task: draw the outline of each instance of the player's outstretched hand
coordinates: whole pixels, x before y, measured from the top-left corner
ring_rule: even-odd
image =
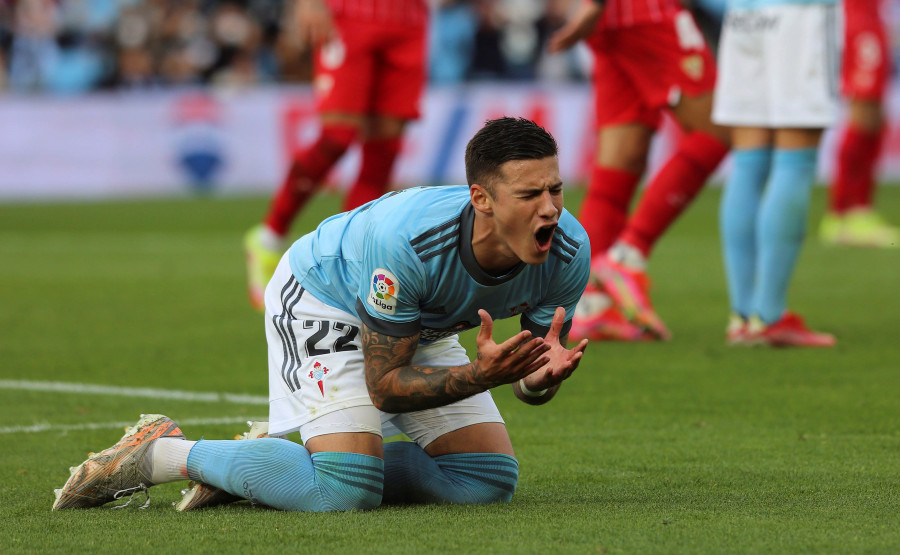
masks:
[[[516,381],[533,373],[551,362],[551,358],[546,354],[551,348],[544,338],[533,337],[530,331],[523,331],[498,345],[493,339],[493,321],[488,312],[482,309],[477,312],[481,318],[481,327],[476,339],[477,351],[475,366],[484,384],[490,388]]]
[[[548,43],[548,51],[551,53],[557,53],[568,49],[592,33],[602,13],[602,8],[597,2],[583,2],[574,16],[568,21],[557,31],[550,36]]]
[[[570,376],[576,369],[588,344],[588,340],[584,339],[571,349],[567,349],[560,341],[560,333],[565,320],[565,311],[564,307],[557,307],[549,331],[543,340],[550,347],[545,357],[549,359],[547,363],[524,379],[525,386],[531,391],[541,391],[559,384]]]

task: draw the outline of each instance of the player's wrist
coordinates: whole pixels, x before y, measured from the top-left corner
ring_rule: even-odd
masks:
[[[546,388],[542,390],[533,390],[529,389],[525,383],[524,378],[523,378],[518,381],[519,388],[523,395],[533,398],[541,397],[547,394],[550,388]]]

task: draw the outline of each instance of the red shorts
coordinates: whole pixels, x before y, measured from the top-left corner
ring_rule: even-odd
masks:
[[[890,72],[890,54],[888,48],[888,40],[885,25],[880,16],[878,3],[874,0],[845,2],[845,44],[842,62],[842,91],[845,97],[869,100],[880,101],[884,96]]]
[[[593,79],[598,127],[630,123],[641,123],[654,128],[658,127],[662,109],[675,105],[681,96],[698,96],[713,92],[716,78],[715,60],[689,12],[681,11],[665,22],[598,30],[587,41],[594,55],[595,62]]]
[[[315,87],[319,113],[328,112],[387,115],[405,119],[416,119],[419,115],[419,105],[426,78],[426,30],[425,26],[367,21],[339,17],[334,20],[340,36],[315,52]]]

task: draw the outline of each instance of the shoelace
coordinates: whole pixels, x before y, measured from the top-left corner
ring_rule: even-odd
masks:
[[[150,504],[149,488],[142,482],[137,486],[118,491],[112,496],[115,501],[130,493],[128,501],[123,504],[112,507],[112,509],[122,509],[130,505],[134,499],[134,496],[141,491],[145,494],[145,503],[137,508],[140,510],[146,509]]]

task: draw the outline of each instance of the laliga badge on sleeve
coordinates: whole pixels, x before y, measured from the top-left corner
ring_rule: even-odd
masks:
[[[399,284],[395,275],[389,271],[382,268],[377,268],[372,275],[370,292],[367,298],[367,303],[374,308],[377,312],[390,315],[394,315],[396,311],[397,301],[397,297],[399,293]]]

